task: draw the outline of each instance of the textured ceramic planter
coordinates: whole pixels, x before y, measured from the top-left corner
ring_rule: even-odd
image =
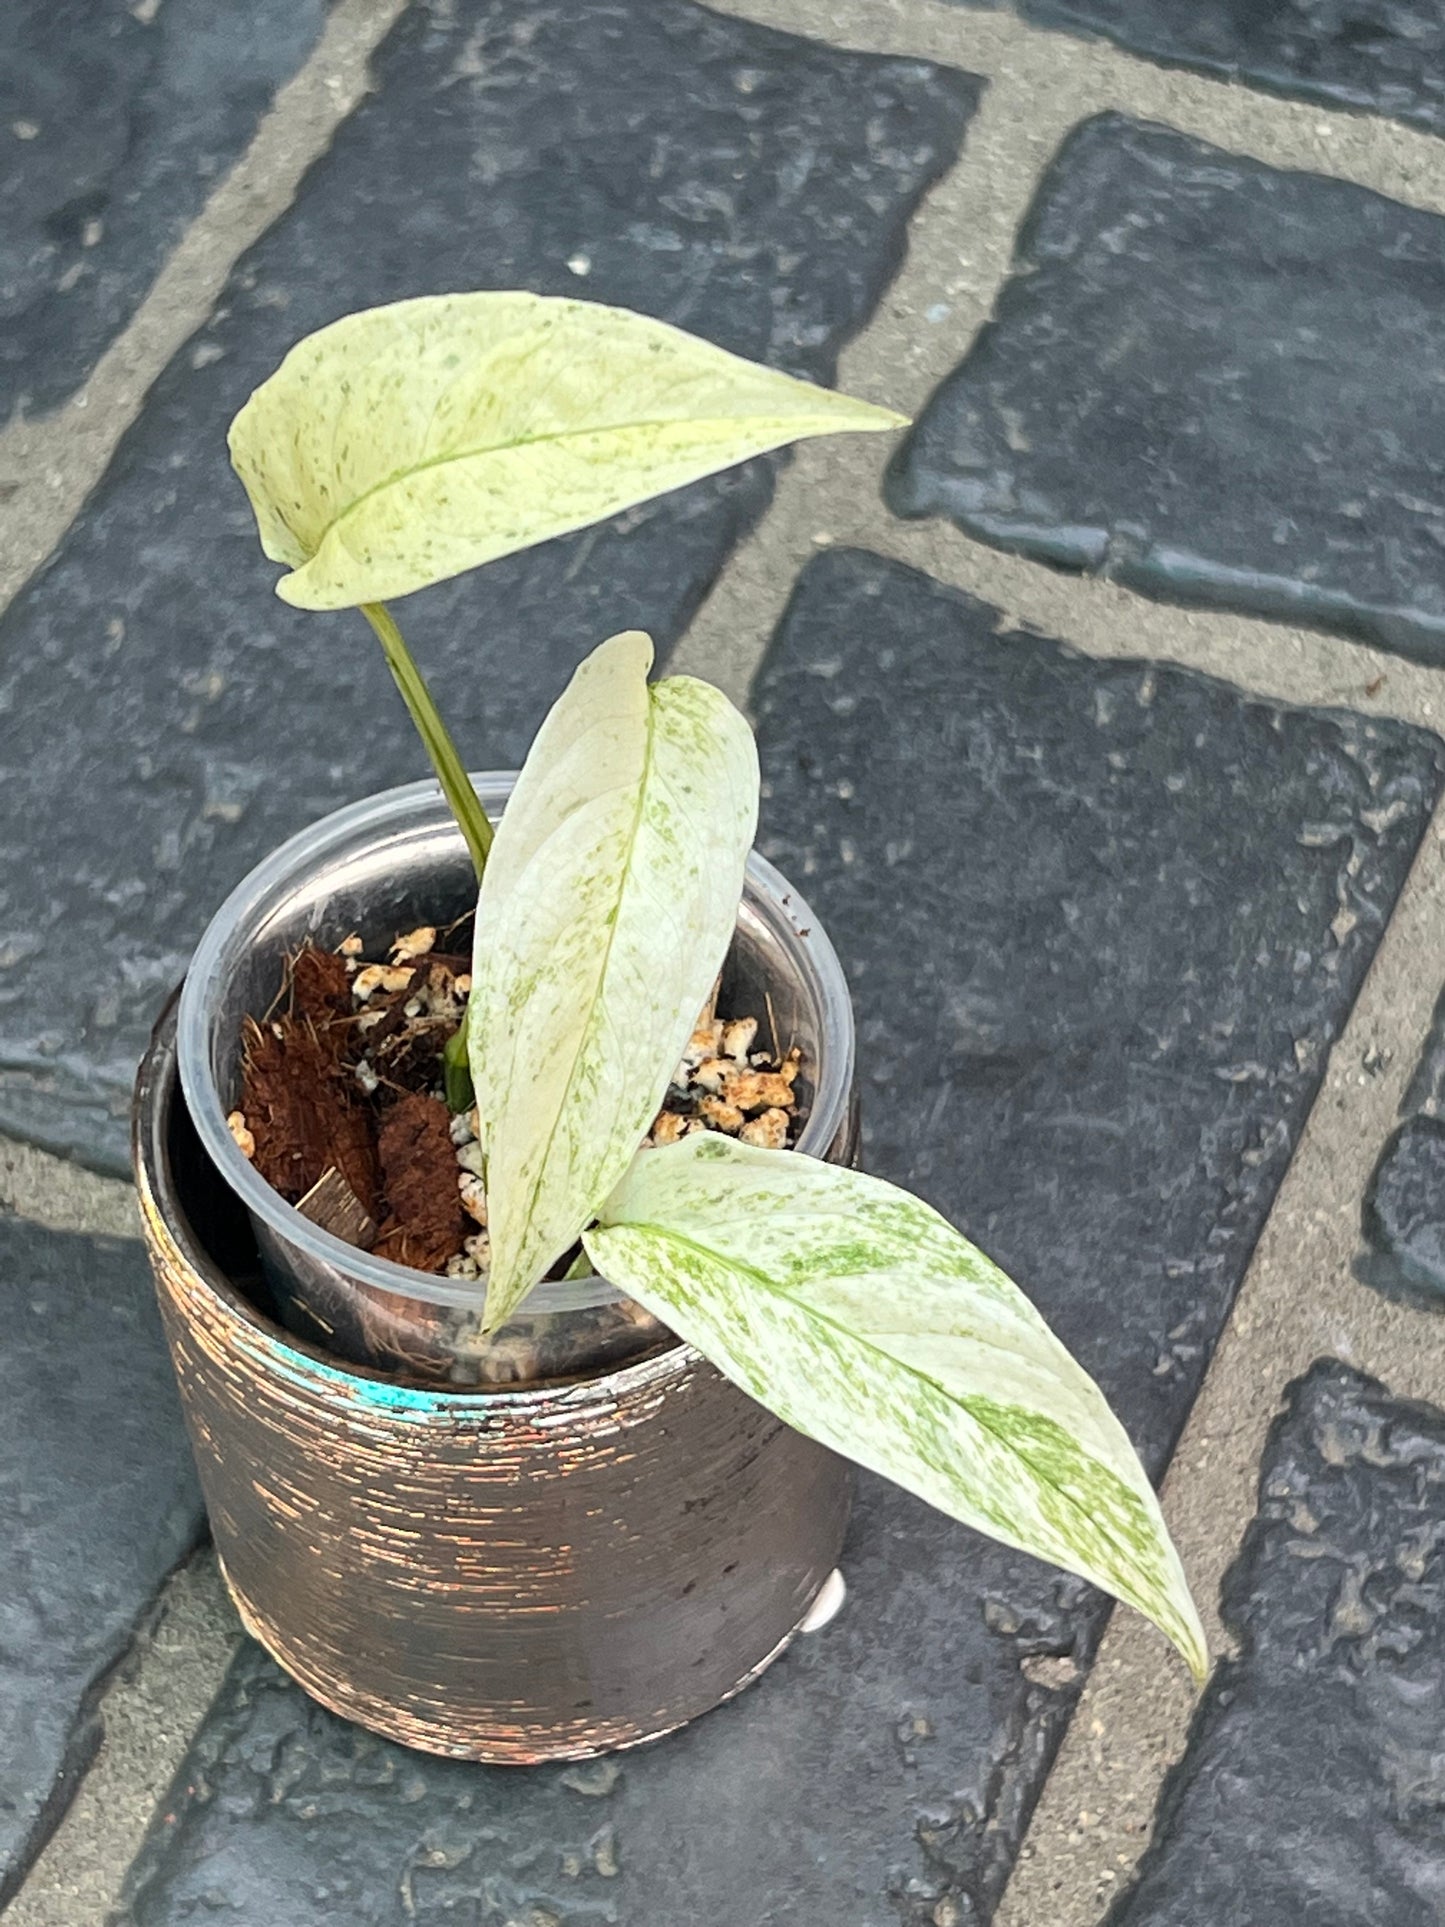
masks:
[[[761,1672],[797,1631],[836,1563],[847,1518],[851,1472],[837,1457],[792,1432],[730,1385],[692,1349],[658,1335],[646,1354],[560,1380],[509,1388],[423,1385],[337,1358],[279,1326],[276,1264],[262,1268],[255,1211],[192,1118],[179,1077],[175,1004],[160,1023],[138,1080],[135,1165],[165,1327],[223,1571],[246,1625],[308,1691],[335,1711],[406,1743],[461,1757],[518,1763],[587,1755],[661,1735],[738,1691]],[[808,1128],[834,1159],[853,1157],[851,1018],[822,997],[837,961],[780,878],[754,863],[738,946],[806,1036],[817,1031],[818,1091],[839,1085],[828,1116],[815,1106]],[[427,786],[392,794],[419,803]],[[400,1272],[409,1294],[420,1275]]]

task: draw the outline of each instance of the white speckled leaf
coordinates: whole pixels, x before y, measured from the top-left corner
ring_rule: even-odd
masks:
[[[1013,1283],[930,1207],[888,1183],[791,1153],[755,1150],[718,1135],[699,1135],[640,1155],[584,1240],[593,1263],[784,1421],[994,1537],[1082,1575],[1148,1615],[1174,1641],[1200,1680],[1209,1666],[1203,1631],[1148,1478],[1102,1394]]]
[[[291,567],[277,593],[298,607],[332,609],[401,596],[497,557],[579,528],[757,454],[812,435],[899,427],[902,417],[743,360],[666,324],[600,304],[514,292],[482,292],[411,299],[345,317],[299,342],[238,413],[229,432],[232,461],[249,495],[266,555]]]
[[[486,1152],[491,1264],[485,1323],[494,1329],[590,1221],[645,1137],[731,941],[758,807],[758,765],[751,730],[721,691],[688,677],[647,684],[653,645],[635,631],[606,642],[584,662],[542,726],[500,823],[480,891],[469,1027],[470,1059]]]

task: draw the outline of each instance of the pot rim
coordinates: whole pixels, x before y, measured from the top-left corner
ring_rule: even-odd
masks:
[[[206,1292],[247,1347],[264,1340],[268,1370],[287,1372],[301,1395],[333,1401],[340,1415],[353,1410],[353,1387],[366,1385],[365,1402],[446,1425],[459,1418],[483,1416],[505,1404],[510,1420],[519,1410],[558,1416],[662,1385],[695,1369],[714,1370],[701,1352],[680,1338],[660,1351],[571,1378],[479,1387],[408,1384],[383,1369],[343,1360],[282,1327],[258,1308],[235,1284],[202,1244],[178,1187],[167,1144],[169,1105],[187,1102],[178,1073],[176,996],[158,1021],[138,1075],[132,1123],[132,1151],[140,1208],[156,1255],[193,1290]]]
[[[208,1157],[248,1210],[286,1240],[328,1266],[341,1268],[369,1289],[474,1312],[481,1303],[476,1281],[451,1280],[376,1257],[323,1230],[281,1197],[242,1154],[226,1123],[228,1113],[212,1072],[211,1011],[224,971],[225,951],[236,930],[258,924],[308,871],[371,831],[380,833],[407,819],[420,805],[434,805],[445,825],[455,828],[434,778],[374,793],[322,817],[273,849],[228,893],[200,939],[183,982],[178,1008],[176,1053],[180,1086],[196,1133]],[[819,1009],[833,1017],[838,1046],[821,1063],[813,1104],[795,1151],[823,1159],[845,1119],[854,1076],[855,1041],[848,985],[832,942],[804,898],[755,848],[748,854],[744,889],[786,926],[801,968],[810,976]],[[542,1281],[528,1293],[527,1310],[539,1314],[582,1311],[618,1301],[624,1295],[605,1279],[593,1275],[568,1281]],[[471,780],[491,806],[504,805],[517,771],[471,772]]]

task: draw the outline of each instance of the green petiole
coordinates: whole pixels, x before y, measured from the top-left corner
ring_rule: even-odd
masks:
[[[470,1110],[475,1101],[475,1097],[469,1061],[466,1015],[443,1049],[443,1069],[445,1100],[449,1111],[454,1115]]]
[[[480,881],[493,839],[493,829],[424,679],[388,609],[381,603],[358,604],[380,642],[390,671],[427,752],[448,803],[462,831]]]

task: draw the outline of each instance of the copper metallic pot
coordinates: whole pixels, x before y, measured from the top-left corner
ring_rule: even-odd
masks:
[[[401,1742],[448,1755],[514,1764],[590,1755],[660,1736],[743,1689],[789,1644],[836,1564],[850,1507],[851,1470],[833,1454],[786,1428],[681,1343],[584,1376],[520,1387],[461,1389],[405,1383],[388,1373],[338,1361],[280,1326],[248,1209],[203,1148],[179,1085],[174,1002],[159,1024],[137,1082],[134,1161],[161,1309],[222,1568],[245,1625],[304,1688],[332,1710]],[[827,1154],[851,1160],[857,1143],[845,1108]]]

